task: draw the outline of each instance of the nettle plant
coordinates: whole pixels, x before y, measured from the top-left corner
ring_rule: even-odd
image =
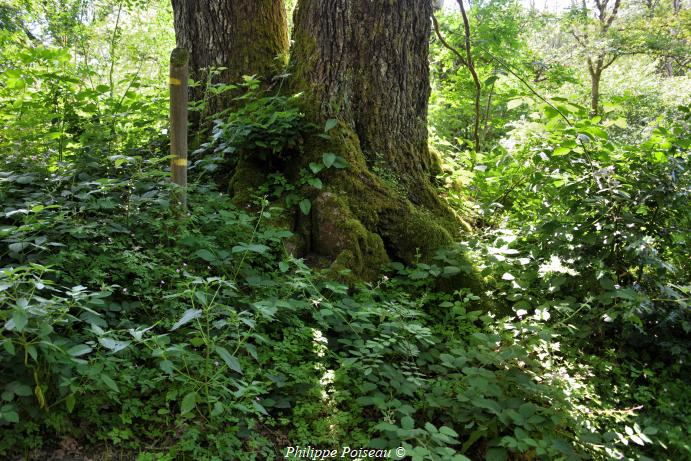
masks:
[[[0,355],[0,367],[5,381],[0,409],[0,422],[18,423],[20,410],[35,416],[40,411],[46,411],[59,405],[65,405],[68,413],[74,409],[80,385],[75,374],[89,362],[83,358],[98,347],[91,336],[80,327],[87,319],[101,316],[98,312],[113,291],[107,290],[93,292],[82,286],[59,288],[51,278],[55,271],[36,263],[25,266],[7,267],[0,270],[0,323],[3,327],[0,336],[2,351]]]

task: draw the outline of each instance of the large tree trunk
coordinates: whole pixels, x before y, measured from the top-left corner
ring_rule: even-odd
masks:
[[[228,68],[214,81],[229,83],[238,83],[243,75],[256,75],[267,80],[285,65],[289,48],[288,32],[285,8],[282,0],[172,0],[177,46],[187,48],[190,52],[190,72],[193,79],[204,82],[208,78],[207,69],[214,67],[223,67]],[[205,113],[214,113],[228,106],[228,98],[209,99]],[[192,100],[200,100],[204,95],[203,85],[193,91]]]
[[[429,94],[428,46],[431,26],[432,0],[299,0],[295,21],[291,68],[293,90],[304,92],[304,109],[309,120],[321,125],[328,119],[338,119],[338,126],[330,131],[328,140],[316,136],[308,139],[287,163],[284,173],[295,179],[312,162],[321,163],[323,154],[329,152],[341,155],[349,164],[349,168],[326,170],[323,190],[304,190],[312,205],[309,217],[295,212],[294,230],[301,238],[295,250],[333,267],[351,269],[359,277],[370,279],[377,275],[381,265],[392,259],[412,262],[418,255],[429,256],[438,248],[452,242],[463,223],[439,197],[433,183],[440,166],[427,145],[427,106]],[[191,72],[210,66],[227,66],[226,81],[232,81],[244,74],[270,75],[274,70],[275,56],[286,51],[287,41],[283,6],[281,0],[173,0],[178,45],[191,49]],[[263,183],[268,165],[251,152],[242,152],[229,186],[238,204],[247,204],[251,197],[250,191]],[[217,108],[225,108],[229,101],[221,101]]]
[[[298,164],[321,160],[323,152],[335,152],[349,161],[350,168],[329,172],[326,189],[314,197],[311,218],[299,227],[307,236],[306,249],[366,276],[391,258],[410,262],[418,252],[427,257],[436,249],[450,242],[462,224],[440,199],[433,185],[438,165],[427,144],[427,107],[429,92],[428,51],[432,0],[405,0],[383,1],[359,0],[300,0],[295,14],[294,45],[291,56],[294,75],[294,88],[306,93],[306,112],[312,120],[319,122],[334,118],[339,121],[339,126],[330,132],[331,140],[307,145]]]

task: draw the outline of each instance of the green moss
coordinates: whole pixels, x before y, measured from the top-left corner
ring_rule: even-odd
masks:
[[[171,65],[175,67],[182,67],[188,63],[190,54],[188,50],[185,48],[178,47],[173,50],[171,54],[170,61]]]
[[[351,270],[359,277],[366,280],[375,279],[381,267],[389,261],[384,244],[380,236],[368,230],[361,222],[353,216],[347,201],[342,197],[330,192],[323,192],[314,201],[312,216],[312,231],[313,251],[326,256],[333,260],[332,268],[337,271],[346,268]]]
[[[254,198],[254,194],[257,189],[266,183],[266,171],[256,162],[245,158],[241,158],[229,183],[228,192],[233,198],[233,204],[240,208],[245,208],[253,203]]]

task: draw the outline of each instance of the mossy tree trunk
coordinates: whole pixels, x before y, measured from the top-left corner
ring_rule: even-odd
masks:
[[[232,106],[238,92],[226,92],[219,96],[209,96],[205,83],[209,81],[208,69],[223,67],[227,69],[212,78],[212,83],[240,83],[244,75],[255,75],[268,84],[272,77],[284,70],[287,63],[289,48],[287,17],[283,0],[172,0],[177,47],[187,48],[190,52],[190,76],[203,84],[191,89],[190,101],[205,101],[203,113],[194,113],[191,118],[192,129],[202,136],[210,127],[203,124],[206,116],[216,114]],[[250,196],[251,190],[262,184],[265,178],[260,165],[252,156],[252,152],[240,152],[231,183],[231,191],[237,191],[243,200]]]
[[[433,0],[299,0],[295,16],[290,68],[293,90],[303,92],[304,111],[310,121],[320,124],[331,118],[338,121],[337,127],[329,131],[330,140],[315,137],[305,142],[302,148],[288,164],[286,174],[295,176],[311,162],[321,162],[323,153],[334,152],[349,162],[348,169],[327,169],[324,189],[308,191],[312,205],[309,217],[295,212],[295,229],[302,239],[298,250],[332,265],[333,269],[350,268],[358,277],[373,278],[384,263],[392,259],[410,262],[418,255],[429,256],[438,248],[452,242],[463,223],[440,198],[433,184],[439,169],[437,159],[428,149],[427,106],[430,92],[428,54]],[[222,66],[230,68],[224,78],[229,82],[243,74],[257,74],[265,78],[276,71],[274,56],[286,52],[287,42],[284,10],[281,0],[194,1],[173,0],[178,45],[191,49],[190,69],[193,74],[208,66]],[[248,191],[265,177],[267,166],[250,153],[243,153],[229,185],[241,204],[249,198]],[[223,109],[227,101],[212,109]]]
[[[286,11],[282,0],[172,0],[177,47],[187,48],[190,52],[190,71],[192,79],[203,82],[209,77],[206,70],[213,67],[223,67],[228,68],[214,81],[228,83],[237,83],[245,75],[256,75],[267,80],[286,64],[289,44]],[[216,98],[208,101],[206,113],[215,113],[227,107],[228,98]],[[202,100],[204,89],[201,85],[192,91],[191,100]]]
[[[326,189],[314,197],[310,221],[302,225],[303,233],[309,234],[308,251],[324,256],[365,276],[390,258],[406,261],[414,259],[418,251],[424,255],[451,241],[461,224],[440,199],[432,184],[440,166],[428,149],[427,108],[430,91],[428,54],[432,7],[432,0],[299,0],[294,19],[294,47],[291,53],[294,88],[306,93],[306,113],[318,123],[333,118],[340,122],[330,133],[332,140],[309,145],[300,162],[319,161],[323,152],[335,152],[350,163],[350,168],[330,172]]]

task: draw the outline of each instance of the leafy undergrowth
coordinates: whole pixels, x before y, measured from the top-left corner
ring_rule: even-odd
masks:
[[[516,122],[506,145],[471,155],[445,147],[447,200],[465,216],[475,213],[477,232],[430,260],[411,265],[390,264],[377,282],[346,287],[337,274],[315,270],[285,251],[292,232],[280,227],[284,214],[309,213],[312,204],[299,193],[306,187],[321,188],[320,171],[349,165],[328,152],[293,184],[273,174],[251,210],[239,210],[209,177],[232,165],[233,154],[248,145],[286,156],[310,130],[290,97],[262,95],[253,79],[246,79],[245,106],[212,126],[212,139],[193,156],[188,214],[181,216],[171,211],[165,140],[158,133],[164,124],[161,95],[150,88],[114,97],[107,87],[81,91],[67,55],[38,47],[21,55],[23,64],[5,75],[0,91],[4,129],[0,137],[0,458],[42,459],[76,451],[92,459],[178,460],[283,459],[292,448],[393,450],[415,460],[690,459],[688,358],[689,318],[688,108],[680,108],[676,123],[659,123],[642,141],[627,146],[624,122],[589,118],[585,109],[562,99],[558,104],[568,123],[551,107]],[[453,286],[466,270],[469,256],[486,282],[483,293]],[[69,97],[53,107],[54,93]],[[62,107],[60,132],[53,113]]]
[[[71,440],[108,454],[109,459],[283,459],[288,447],[395,449],[402,446],[411,459],[678,459],[688,455],[688,383],[681,378],[687,370],[685,355],[645,357],[656,350],[651,345],[634,358],[619,341],[633,341],[626,323],[613,323],[609,330],[588,330],[578,322],[580,309],[597,309],[587,300],[559,297],[557,288],[576,275],[558,261],[537,254],[533,237],[502,228],[440,252],[434,261],[407,267],[394,263],[377,283],[348,287],[287,254],[282,243],[291,233],[272,225],[283,211],[260,201],[253,212],[239,210],[211,184],[197,184],[190,194],[189,214],[180,218],[170,211],[167,174],[159,169],[160,160],[136,156],[60,165],[6,158],[0,178],[2,204],[0,294],[1,457],[24,456],[36,459]],[[442,280],[466,271],[459,254],[471,252],[488,280],[488,293],[436,289]]]

